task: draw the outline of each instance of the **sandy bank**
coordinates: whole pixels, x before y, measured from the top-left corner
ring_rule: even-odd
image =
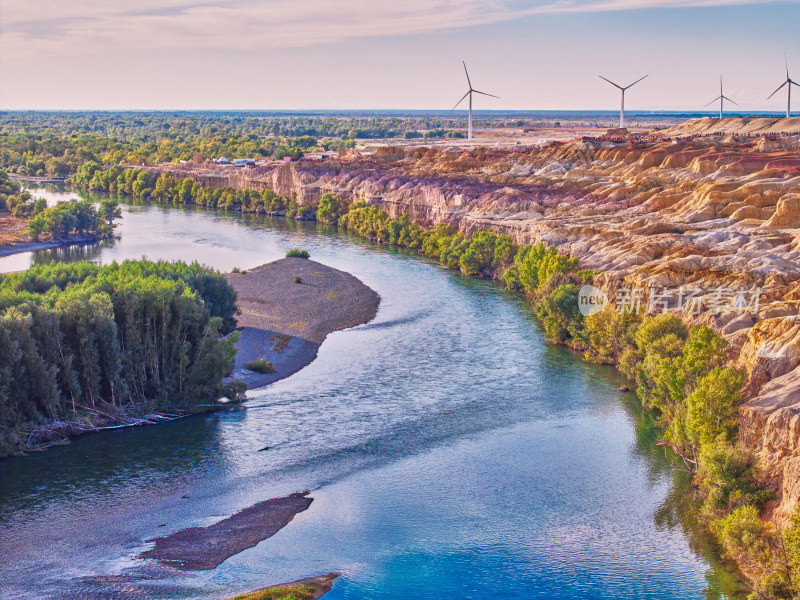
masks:
[[[326,575],[306,578],[287,583],[270,586],[231,598],[230,600],[269,600],[275,598],[288,597],[291,592],[300,600],[316,600],[332,589],[333,580],[339,575],[335,573],[331,573]]]
[[[237,317],[237,327],[240,337],[233,376],[245,382],[250,389],[263,386],[293,374],[314,360],[320,345],[330,333],[369,322],[377,313],[380,297],[352,275],[307,259],[286,258],[240,273],[232,273],[225,276],[237,292],[240,313]],[[257,359],[265,359],[273,364],[275,372],[264,374],[256,373],[245,368],[246,364]],[[300,277],[302,283],[295,283],[295,277]]]
[[[260,542],[272,536],[289,523],[296,514],[307,509],[314,499],[307,497],[308,492],[304,492],[260,502],[207,527],[194,527],[181,530],[165,536],[148,540],[155,543],[154,548],[141,553],[139,558],[151,558],[178,569],[187,570],[211,570],[230,557],[256,545]]]

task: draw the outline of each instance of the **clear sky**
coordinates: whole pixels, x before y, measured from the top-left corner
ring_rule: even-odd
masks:
[[[742,110],[785,109],[784,91],[767,103],[766,98],[785,78],[784,52],[794,79],[800,82],[800,1],[719,0],[14,0],[0,0],[0,109],[304,109],[308,108],[449,109],[467,89],[461,62],[466,59],[475,88],[502,96],[499,100],[478,96],[475,109],[617,109],[619,92],[596,76],[601,74],[624,85],[649,72],[649,77],[628,92],[626,109],[698,109],[718,94],[720,74],[725,78],[725,94],[740,103]],[[800,88],[794,88],[797,109],[800,113]]]

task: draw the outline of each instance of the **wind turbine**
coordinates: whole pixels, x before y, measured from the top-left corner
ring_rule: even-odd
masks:
[[[617,84],[602,76],[598,76],[604,80],[621,90],[621,99],[620,122],[619,127],[624,129],[624,107],[625,91],[648,76],[646,75],[632,83],[627,86],[623,87]]]
[[[476,93],[496,98],[500,97],[476,90],[472,87],[468,72],[464,60],[463,62],[468,84],[468,90],[465,94],[451,110],[455,110],[468,95],[469,97],[468,122],[468,141],[472,141],[472,94]]]
[[[738,106],[736,102],[724,95],[723,90],[722,80],[722,76],[720,76],[720,95],[716,98],[711,101],[704,106],[708,106],[710,105],[718,100],[720,101],[720,107],[719,118],[722,119],[723,117],[723,101],[727,100]]]
[[[775,90],[768,98],[768,100],[773,96],[785,86],[787,86],[787,107],[786,118],[790,118],[791,102],[791,86],[794,85],[800,87],[800,84],[791,80],[788,69],[788,61],[785,55],[786,73],[786,80],[782,83],[780,87]]]

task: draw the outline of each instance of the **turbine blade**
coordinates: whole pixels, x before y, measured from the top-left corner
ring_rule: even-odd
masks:
[[[644,76],[627,86],[628,87],[622,88],[626,90],[631,87],[638,83],[647,77],[648,77],[649,74]]]
[[[723,95],[722,98],[738,106],[738,103],[731,99],[726,96]]]
[[[500,97],[495,95],[483,92],[476,90],[471,90],[475,93],[476,93],[492,97],[496,98],[500,98]]]
[[[462,61],[462,62],[464,66],[465,72],[470,90],[472,90],[472,86],[471,83],[467,69],[465,62],[466,61]]]
[[[799,85],[798,83],[793,81],[794,80],[788,80],[789,83],[797,86],[800,87],[800,83]]]
[[[604,80],[621,90],[625,88],[622,88],[622,87],[608,79],[602,76],[598,75],[598,77]]]
[[[708,106],[714,103],[719,100],[720,100],[720,96],[716,97],[716,98],[709,102],[705,105],[703,106]]]
[[[787,80],[790,80],[790,77],[788,67],[788,60],[785,52],[784,54]]]
[[[457,102],[451,110],[451,111],[456,109],[471,92],[471,90],[469,91],[467,91],[463,97]]]
[[[788,80],[784,82],[767,98],[768,100],[784,87],[788,82],[790,80]]]

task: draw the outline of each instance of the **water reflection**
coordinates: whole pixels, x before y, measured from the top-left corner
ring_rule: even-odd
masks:
[[[108,248],[113,246],[115,240],[105,240],[102,242],[85,245],[73,245],[45,250],[40,250],[33,253],[31,262],[32,266],[39,265],[43,265],[60,262],[66,262],[89,261],[95,262],[99,259],[104,248]]]

